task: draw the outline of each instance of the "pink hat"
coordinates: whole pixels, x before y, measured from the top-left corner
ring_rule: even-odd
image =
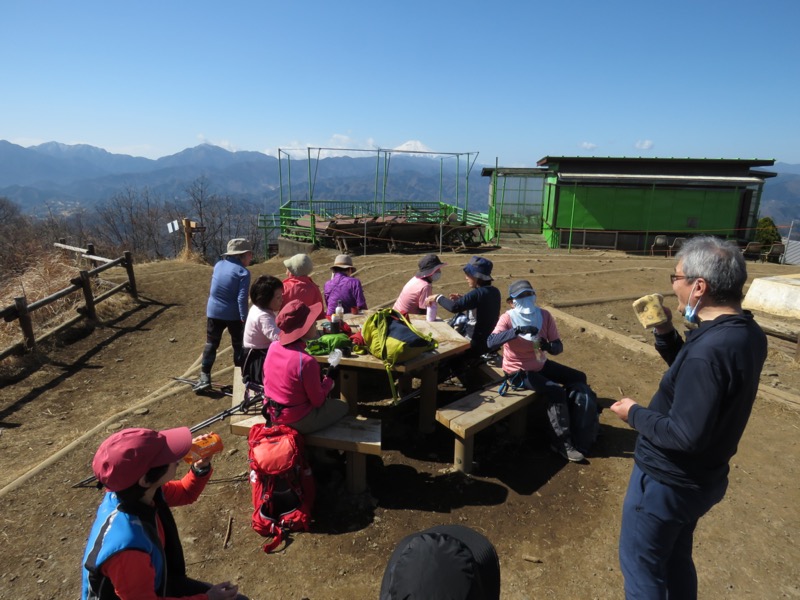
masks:
[[[298,340],[303,337],[308,330],[315,324],[316,318],[322,311],[322,303],[317,303],[309,307],[301,301],[296,299],[289,302],[283,307],[276,318],[276,324],[280,330],[279,342],[283,345],[287,345]]]
[[[159,431],[142,428],[133,428],[120,431],[107,438],[99,447],[92,462],[92,468],[97,478],[109,491],[116,492],[126,489],[137,483],[151,468],[167,465],[178,461],[188,453],[192,444],[192,434],[187,426]]]

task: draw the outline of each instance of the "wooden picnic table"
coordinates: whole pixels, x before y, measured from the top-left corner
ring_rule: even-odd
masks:
[[[438,384],[438,369],[442,360],[462,354],[470,348],[470,342],[458,333],[443,320],[427,321],[424,315],[411,315],[411,322],[422,333],[431,334],[438,344],[437,349],[424,353],[419,356],[394,367],[393,371],[409,384],[412,377],[417,377],[421,380],[420,394],[419,431],[423,433],[430,433],[435,428],[436,399]],[[353,355],[343,358],[339,364],[339,382],[340,396],[348,402],[351,414],[356,414],[358,409],[357,404],[359,393],[359,373],[369,370],[386,371],[383,361],[371,355]],[[362,327],[373,310],[358,315],[346,314],[343,319],[351,326]],[[327,364],[327,356],[315,356],[318,362]]]

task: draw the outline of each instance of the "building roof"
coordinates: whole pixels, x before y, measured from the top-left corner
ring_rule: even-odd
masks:
[[[498,176],[516,177],[537,176],[541,176],[549,171],[549,169],[545,167],[525,167],[521,168],[499,167],[483,167],[481,173],[482,176],[491,176],[496,171]]]
[[[633,174],[605,173],[570,173],[558,173],[558,181],[569,182],[624,183],[674,184],[717,185],[744,186],[763,183],[763,177],[740,177],[718,176],[688,175]]]
[[[716,165],[757,167],[762,166],[773,166],[776,159],[739,159],[707,158],[661,158],[639,157],[580,157],[558,156],[546,156],[537,161],[537,166],[545,166],[555,163],[567,162],[572,163],[618,163],[660,165],[675,165],[679,164],[692,165]]]
[[[727,185],[727,181],[714,181],[718,178],[734,178],[743,179],[758,178],[759,182],[778,174],[752,168],[774,165],[774,159],[722,159],[668,158],[584,157],[552,157],[546,156],[538,161],[539,167],[546,167],[551,174],[558,174],[559,178],[566,176],[581,176],[587,181],[592,174],[597,177],[622,179],[629,176],[628,181],[650,181],[655,179],[674,180],[684,183],[693,178],[705,180],[709,184],[721,183]]]

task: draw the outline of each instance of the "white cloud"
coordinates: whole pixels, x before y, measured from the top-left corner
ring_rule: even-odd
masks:
[[[597,144],[596,144],[586,141],[579,143],[579,146],[581,149],[591,151],[597,148]]]
[[[394,150],[409,152],[420,152],[429,153],[434,152],[422,142],[418,140],[409,140],[394,148]]]
[[[635,148],[639,150],[651,150],[654,146],[654,142],[651,140],[638,140],[634,145]]]
[[[336,133],[330,136],[327,141],[321,144],[317,142],[306,142],[294,140],[280,146],[261,150],[267,154],[273,156],[278,156],[278,149],[284,154],[288,154],[293,158],[303,159],[308,157],[309,148],[311,148],[311,155],[313,159],[340,156],[362,157],[370,155],[380,149],[387,149],[378,144],[375,139],[370,137],[365,140],[359,140],[347,134]],[[433,151],[420,140],[410,140],[391,149],[398,151],[429,153]]]
[[[227,150],[231,152],[238,152],[238,147],[234,145],[234,144],[227,140],[214,140],[207,138],[203,133],[199,133],[195,136],[200,144],[207,144],[219,147]]]

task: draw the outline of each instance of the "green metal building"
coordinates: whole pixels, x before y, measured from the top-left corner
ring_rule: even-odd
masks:
[[[543,157],[536,168],[484,168],[481,175],[491,177],[486,241],[499,241],[502,233],[542,233],[549,247],[609,248],[632,252],[649,253],[656,249],[666,251],[682,238],[705,233],[745,242],[753,239],[764,180],[777,174],[753,169],[773,165],[775,160],[741,159]]]
[[[764,180],[777,174],[752,168],[773,166],[775,160],[739,159],[553,157],[547,156],[538,161],[535,173],[545,179],[541,205],[541,230],[550,248],[591,247],[650,253],[656,243],[672,245],[674,240],[704,233],[744,242],[753,239]]]

